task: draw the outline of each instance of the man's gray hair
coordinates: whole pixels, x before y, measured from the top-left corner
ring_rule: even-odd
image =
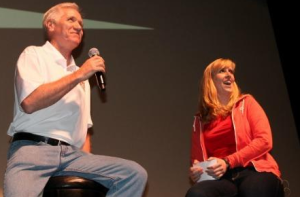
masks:
[[[43,27],[46,32],[47,32],[47,26],[46,26],[49,21],[56,22],[61,16],[63,14],[62,9],[65,8],[71,8],[77,10],[80,14],[80,9],[78,5],[75,3],[69,2],[65,2],[56,5],[52,7],[47,11],[45,13],[43,17]]]

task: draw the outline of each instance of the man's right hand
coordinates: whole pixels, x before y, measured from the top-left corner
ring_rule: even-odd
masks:
[[[94,73],[98,72],[102,72],[105,73],[105,63],[104,59],[100,56],[93,56],[85,61],[78,71],[76,71],[76,73],[82,81],[86,80],[91,77]]]

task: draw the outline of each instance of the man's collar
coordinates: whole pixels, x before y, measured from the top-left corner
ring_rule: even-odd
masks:
[[[54,61],[60,65],[66,68],[69,67],[76,67],[75,61],[72,55],[71,57],[71,61],[69,65],[67,65],[67,61],[59,51],[48,41],[47,40],[45,44],[44,45],[44,46],[49,52],[53,54]]]

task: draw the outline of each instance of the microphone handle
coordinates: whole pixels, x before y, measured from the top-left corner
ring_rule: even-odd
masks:
[[[107,90],[106,89],[106,86],[103,73],[101,72],[96,72],[95,75],[98,87],[103,91]]]

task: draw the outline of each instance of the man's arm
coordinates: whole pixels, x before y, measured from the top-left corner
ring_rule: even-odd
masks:
[[[105,72],[105,68],[104,61],[101,56],[96,56],[87,60],[77,71],[56,81],[44,84],[41,85],[37,88],[30,94],[21,102],[21,106],[25,113],[30,114],[41,109],[48,107],[52,105],[58,101],[66,94],[71,90],[79,83],[87,79],[97,71]]]

